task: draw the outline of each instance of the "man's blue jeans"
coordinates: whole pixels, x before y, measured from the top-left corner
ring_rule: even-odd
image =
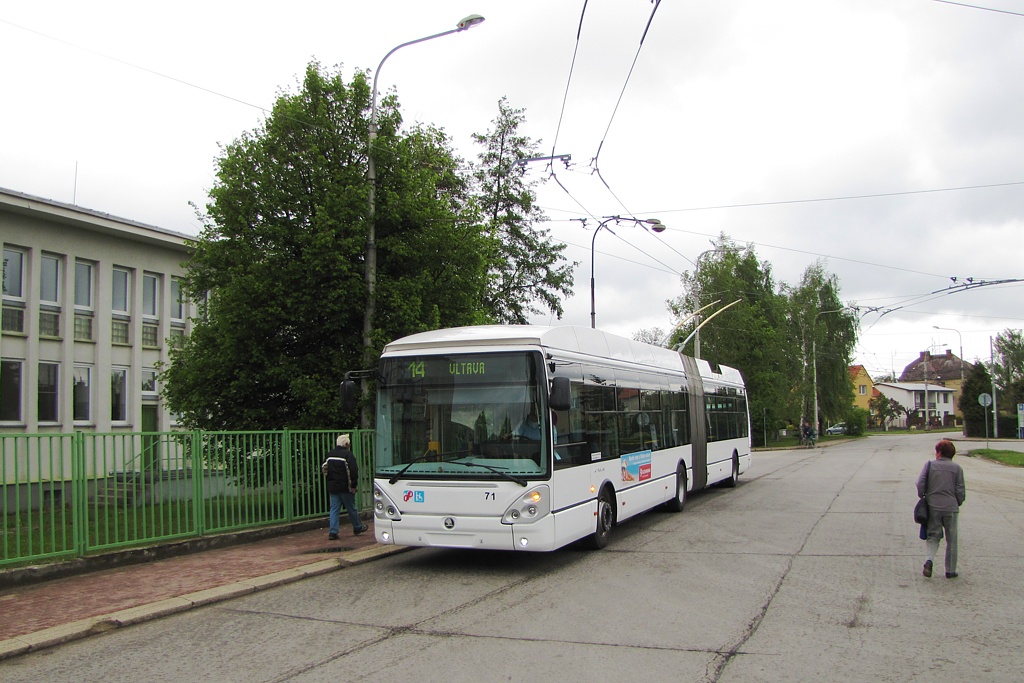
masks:
[[[354,531],[360,529],[362,525],[356,505],[355,498],[355,494],[350,492],[342,492],[338,493],[330,493],[330,507],[329,520],[330,526],[329,533],[337,536],[339,529],[340,508],[344,505],[346,509]]]

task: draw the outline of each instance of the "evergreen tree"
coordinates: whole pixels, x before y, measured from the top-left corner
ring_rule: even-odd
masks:
[[[966,377],[959,401],[959,407],[964,418],[967,436],[976,437],[985,436],[986,432],[991,436],[993,433],[992,406],[984,407],[979,403],[978,397],[984,393],[991,393],[992,383],[991,376],[983,363],[978,362],[974,364],[972,369]]]
[[[523,110],[511,108],[503,97],[498,103],[499,112],[490,131],[472,136],[484,149],[478,154],[479,163],[474,172],[478,195],[477,199],[483,219],[486,235],[490,238],[487,259],[489,266],[488,280],[483,303],[488,315],[496,322],[522,324],[527,322],[529,315],[548,311],[561,318],[562,299],[572,293],[574,263],[567,263],[563,255],[565,245],[553,242],[548,230],[536,227],[546,219],[535,203],[536,195],[532,185],[524,180],[525,168],[517,162],[537,155],[537,144],[517,131],[524,120]]]

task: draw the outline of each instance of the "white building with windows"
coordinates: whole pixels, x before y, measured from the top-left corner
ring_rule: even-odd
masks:
[[[193,240],[189,236],[97,212],[0,188],[0,238],[3,254],[2,324],[0,328],[0,432],[163,431],[175,427],[175,419],[161,402],[156,378],[159,365],[169,360],[169,346],[189,333],[190,306],[182,298],[179,280]]]
[[[926,418],[931,426],[949,425],[953,423],[954,407],[953,395],[955,390],[936,384],[901,382],[878,382],[873,387],[888,398],[893,399],[909,411],[909,416],[902,416],[895,426],[904,427],[909,425],[924,426]]]

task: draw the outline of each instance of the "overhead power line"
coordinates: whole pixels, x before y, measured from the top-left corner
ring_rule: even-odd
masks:
[[[980,6],[957,2],[954,2],[950,0],[934,0],[937,2],[969,8],[998,13],[1019,16],[1024,16],[1024,13],[1016,12],[988,7]]]
[[[118,63],[177,83],[195,89],[256,109],[266,114],[271,114],[271,110],[263,106],[251,103],[223,93],[154,70],[96,50],[23,26],[14,23],[8,20],[0,18],[0,22],[7,24],[16,28],[39,36],[95,55]]]
[[[817,198],[755,202],[682,208],[653,211],[643,213],[666,213],[689,212],[743,208],[841,201],[902,196],[959,191],[1007,187],[1024,185],[1024,181],[1014,181],[1012,182],[930,189],[840,196]]]

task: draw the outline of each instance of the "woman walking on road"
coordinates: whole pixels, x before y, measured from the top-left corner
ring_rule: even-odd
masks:
[[[935,445],[935,459],[926,463],[917,481],[918,495],[927,499],[929,513],[926,528],[927,559],[922,572],[925,577],[932,577],[933,562],[941,540],[945,537],[946,542],[945,559],[945,577],[957,578],[957,536],[958,512],[965,499],[965,482],[962,468],[951,461],[956,451],[953,442],[943,439]]]

